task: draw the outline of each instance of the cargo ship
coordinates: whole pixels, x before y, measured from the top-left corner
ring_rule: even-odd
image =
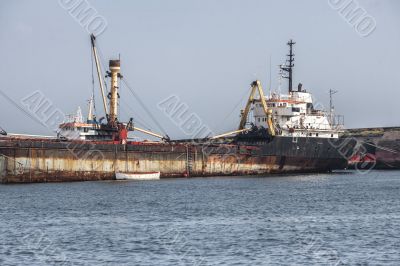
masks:
[[[288,94],[275,93],[265,95],[259,80],[250,84],[250,93],[246,106],[241,112],[241,117],[236,130],[215,136],[200,139],[172,140],[167,136],[137,127],[133,118],[126,122],[119,122],[119,83],[122,79],[120,59],[110,60],[106,78],[110,78],[108,95],[101,64],[98,55],[96,39],[92,34],[91,39],[92,54],[96,67],[99,85],[105,116],[100,119],[94,117],[91,102],[86,119],[79,113],[60,124],[57,136],[48,137],[16,135],[3,133],[0,139],[0,182],[5,183],[82,181],[107,180],[115,180],[117,175],[131,175],[145,176],[151,173],[159,173],[160,178],[175,177],[194,177],[248,175],[263,175],[289,173],[327,172],[346,168],[349,156],[355,144],[339,138],[344,126],[334,122],[327,113],[314,108],[312,94],[304,89],[300,84],[293,90],[292,79],[294,66],[293,41],[288,41],[289,51],[286,63],[280,66],[282,77],[288,80]],[[154,141],[133,141],[128,137],[130,132],[143,132],[160,140]]]

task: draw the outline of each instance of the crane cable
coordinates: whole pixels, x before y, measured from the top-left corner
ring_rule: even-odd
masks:
[[[240,97],[240,99],[235,105],[229,113],[225,116],[223,120],[218,124],[220,126],[216,129],[221,129],[226,123],[226,122],[236,110],[238,106],[243,102],[245,98],[247,94],[248,96],[249,90],[250,89],[246,90],[245,90],[244,94]]]
[[[1,95],[10,103],[18,109],[26,116],[30,118],[34,121],[42,126],[47,129],[49,129],[49,127],[44,122],[40,120],[35,116],[33,115],[24,108],[17,102],[10,97],[1,90],[0,91],[0,95]]]
[[[120,104],[120,108],[124,109],[126,112],[126,108],[128,108],[130,113],[133,115],[134,115],[135,119],[134,118],[135,122],[136,122],[145,127],[147,130],[152,131],[150,126],[143,120],[140,117],[135,111],[124,99],[124,98],[119,99],[121,100],[119,106]],[[128,113],[127,111],[126,113]],[[121,84],[122,86],[122,83]]]
[[[134,114],[133,114],[135,118],[134,121],[134,123],[140,125],[141,127],[146,129],[147,130],[152,131],[148,124],[142,120],[137,118],[138,117]],[[121,108],[125,113],[128,113],[128,109],[132,109],[127,105],[121,105],[120,109]]]
[[[104,57],[101,49],[97,43],[96,41],[96,45],[97,53],[99,58],[99,62],[101,66],[101,69],[104,70],[109,69],[105,67],[106,65],[106,60],[105,62]],[[104,76],[104,72],[101,77],[103,80],[105,89],[107,93],[107,96],[110,91],[108,88],[107,83],[106,77]]]
[[[134,91],[126,79],[127,78],[121,78],[120,80],[122,81],[129,90],[134,97],[139,103],[144,110],[145,110],[147,114],[162,133],[166,136],[169,136],[161,125],[155,118],[153,115],[140,98]],[[96,45],[100,61],[100,63],[104,70],[105,69],[107,69],[104,66],[104,57],[101,49],[96,42]],[[111,92],[108,90],[106,80],[104,80],[104,82],[107,93]]]
[[[395,153],[395,154],[399,153],[399,151],[384,147],[379,145],[374,145],[376,144],[371,143],[361,140],[360,141],[361,143],[374,147],[378,149],[386,151],[391,153]]]
[[[140,98],[134,91],[126,79],[127,78],[123,78],[122,81],[129,90],[133,96],[139,103],[144,110],[158,128],[165,136],[169,136],[161,125],[156,119],[153,115]]]
[[[91,56],[91,61],[92,69],[91,67],[92,83],[92,93],[93,107],[93,112],[97,118],[96,104],[95,97],[95,95],[94,97],[95,93],[95,87],[94,70],[94,63],[93,56]]]

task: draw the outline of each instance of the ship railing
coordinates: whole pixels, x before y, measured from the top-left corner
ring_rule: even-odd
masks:
[[[292,128],[293,131],[298,131],[315,132],[317,131],[322,132],[329,132],[338,130],[342,129],[340,127],[338,128],[332,128],[331,126],[327,125],[326,126],[310,127],[296,127]],[[284,130],[291,130],[292,129],[290,129],[284,128]]]
[[[339,129],[343,129],[344,127],[344,116],[342,115],[332,115],[329,117],[329,121],[330,123],[332,128]]]

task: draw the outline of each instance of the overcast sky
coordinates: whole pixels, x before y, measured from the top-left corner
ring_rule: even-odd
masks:
[[[347,128],[382,126],[400,126],[399,112],[400,80],[400,0],[359,0],[354,2],[376,21],[376,28],[366,37],[329,4],[340,0],[279,1],[251,0],[169,0],[123,1],[91,0],[87,1],[107,25],[97,38],[104,62],[121,54],[122,73],[165,130],[174,138],[187,137],[180,128],[180,123],[175,123],[159,109],[156,104],[174,94],[188,106],[188,114],[197,114],[204,124],[217,133],[235,129],[239,122],[239,111],[244,106],[250,83],[256,79],[261,80],[266,91],[271,83],[274,89],[278,86],[278,65],[284,62],[287,51],[286,42],[292,37],[296,42],[294,84],[302,83],[305,88],[313,93],[316,100],[325,106],[329,105],[329,89],[339,90],[334,99],[337,113],[344,115]],[[0,90],[17,102],[36,90],[40,90],[52,102],[53,106],[67,113],[74,112],[80,105],[85,115],[87,111],[86,103],[92,91],[91,78],[92,67],[89,34],[85,25],[81,25],[58,1],[9,0],[0,2],[0,75],[2,79]],[[52,134],[48,130],[24,114],[0,95],[0,126],[10,132],[38,134]],[[121,86],[123,121],[133,116],[140,126],[161,131],[125,87]],[[102,107],[96,82],[96,105],[98,116],[102,116]],[[271,57],[273,79],[269,79]],[[74,0],[64,0],[64,4]]]

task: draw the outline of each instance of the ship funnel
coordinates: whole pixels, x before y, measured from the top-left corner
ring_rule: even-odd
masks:
[[[109,120],[110,124],[114,125],[115,126],[117,122],[118,118],[118,96],[119,98],[118,89],[119,89],[118,84],[118,78],[120,75],[120,60],[110,60],[109,63],[109,68],[110,72],[109,75],[111,78],[111,90],[109,95],[110,103],[110,107]]]

